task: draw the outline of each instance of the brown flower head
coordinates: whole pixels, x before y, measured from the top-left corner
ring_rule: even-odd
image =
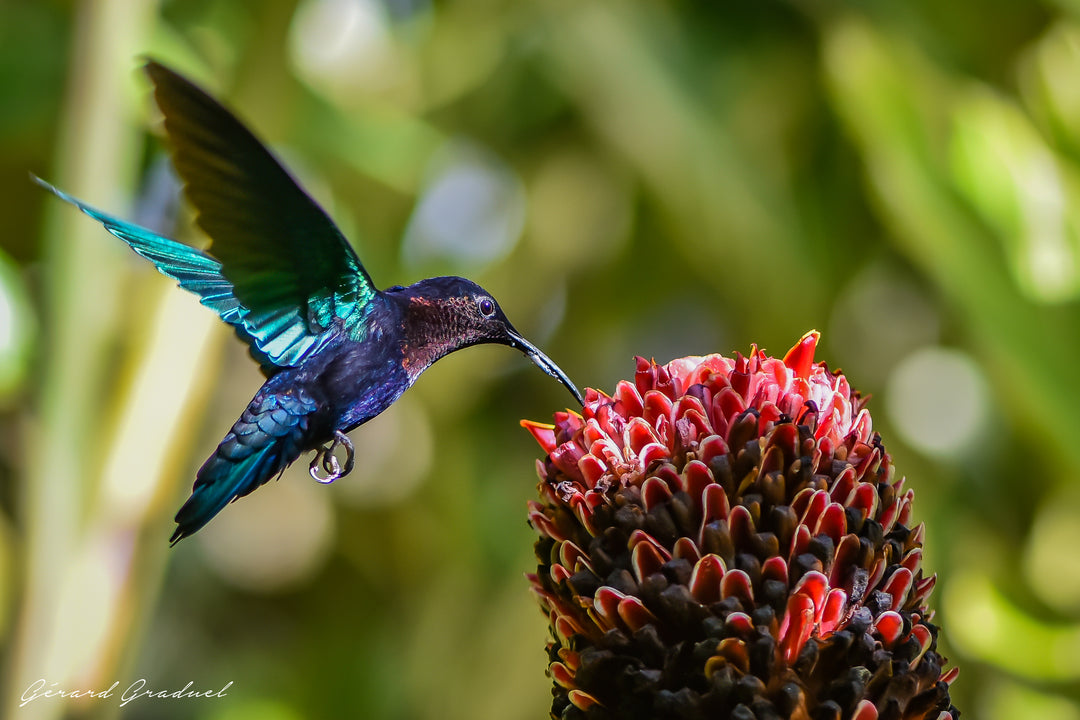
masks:
[[[748,357],[686,357],[661,366],[638,357],[634,382],[620,381],[611,396],[589,388],[583,413],[556,412],[554,425],[522,422],[548,454],[538,465],[540,501],[530,502],[529,522],[541,535],[535,546],[539,564],[529,581],[550,621],[549,673],[554,682],[552,718],[884,719],[957,717],[948,692],[957,670],[944,673],[926,600],[936,580],[921,571],[923,526],[910,527],[912,490],[905,490],[860,398],[842,375],[813,360],[819,333],[810,332],[780,360],[753,348]]]

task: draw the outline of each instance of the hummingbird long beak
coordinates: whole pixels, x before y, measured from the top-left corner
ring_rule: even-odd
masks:
[[[556,379],[571,392],[579,404],[584,405],[584,400],[581,394],[565,373],[549,358],[535,346],[514,330],[508,330],[509,345],[519,350],[525,354],[542,370],[550,376]]]

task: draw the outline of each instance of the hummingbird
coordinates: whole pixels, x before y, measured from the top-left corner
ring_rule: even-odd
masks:
[[[502,344],[521,351],[583,404],[582,395],[565,373],[512,325],[493,296],[471,280],[455,276],[427,278],[408,286],[376,287],[348,241],[325,212],[244,124],[200,87],[153,59],[144,65],[162,114],[173,163],[200,227],[212,242],[206,252],[107,214],[33,176],[35,181],[95,220],[220,316],[246,344],[267,379],[196,475],[190,496],[177,513],[171,545],[201,529],[229,503],[256,490],[308,451],[317,451],[309,466],[312,477],[329,483],[352,471],[355,449],[346,434],[386,410],[437,360],[460,349],[483,343]]]

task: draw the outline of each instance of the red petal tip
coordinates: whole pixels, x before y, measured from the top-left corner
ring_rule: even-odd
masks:
[[[858,704],[851,720],[877,720],[879,714],[875,705],[869,699],[864,699]]]
[[[784,364],[793,371],[796,376],[805,379],[809,378],[813,363],[813,359],[817,344],[820,338],[820,332],[812,330],[805,334],[787,353],[783,359]]]
[[[568,698],[573,705],[580,710],[586,711],[593,706],[599,704],[598,700],[590,694],[575,689],[568,692]]]
[[[556,447],[555,436],[555,426],[551,424],[541,423],[524,419],[520,421],[520,425],[530,433],[546,453],[550,453]]]

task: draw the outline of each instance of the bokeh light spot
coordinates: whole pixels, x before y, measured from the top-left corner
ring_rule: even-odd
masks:
[[[1073,613],[1080,611],[1080,555],[1075,551],[1080,545],[1080,491],[1071,486],[1048,498],[1037,513],[1025,550],[1026,561],[1023,565],[1028,581],[1033,589],[1044,602],[1062,612]]]
[[[877,262],[862,270],[844,289],[836,300],[826,338],[838,358],[843,358],[844,368],[870,387],[881,386],[900,358],[920,347],[936,343],[939,339],[941,322],[931,297],[909,277],[888,263]]]
[[[0,250],[0,400],[14,392],[26,377],[36,327],[25,288],[14,262]]]
[[[524,224],[526,201],[523,185],[515,173],[498,157],[486,149],[469,142],[453,141],[443,147],[433,159],[431,177],[408,224],[403,245],[404,258],[409,264],[418,265],[430,262],[446,262],[475,271],[507,254],[518,240]]]
[[[960,455],[969,449],[986,427],[988,406],[987,387],[979,369],[966,354],[939,347],[929,347],[914,352],[899,363],[889,379],[886,391],[886,410],[905,442],[922,452],[932,456],[949,457]]]
[[[1080,680],[1080,625],[1043,623],[1020,610],[995,587],[987,576],[977,569],[968,569],[952,574],[942,598],[943,609],[948,619],[948,635],[950,642],[964,653],[1019,677],[1045,682],[1072,681]]]
[[[297,10],[290,32],[290,55],[297,72],[309,85],[333,95],[363,88],[375,90],[391,86],[399,80],[400,70],[385,8],[379,0],[306,0]]]
[[[329,490],[307,477],[305,460],[301,458],[282,478],[228,506],[196,535],[208,562],[225,582],[243,589],[258,592],[271,592],[297,585],[311,577],[322,565],[330,551],[335,527]]]

